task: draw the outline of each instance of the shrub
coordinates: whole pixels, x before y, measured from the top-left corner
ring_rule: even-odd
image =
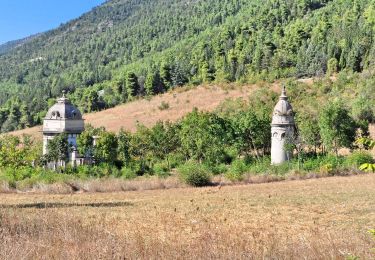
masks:
[[[16,170],[19,174],[23,176],[23,178],[16,179],[8,179],[8,182],[11,187],[16,188],[20,190],[23,190],[31,188],[38,184],[50,184],[58,182],[64,182],[74,178],[73,176],[65,174],[57,173],[53,171],[46,170],[42,168],[36,168],[27,167],[23,168],[20,168]],[[10,169],[7,170],[10,172]],[[16,169],[11,169],[14,170]]]
[[[322,165],[320,168],[319,172],[322,174],[327,175],[332,173],[334,169],[332,164],[329,163]]]
[[[76,168],[76,170],[77,174],[76,172],[77,177],[81,179],[85,179],[92,176],[92,167],[91,167],[87,165],[81,165]]]
[[[169,176],[170,172],[170,168],[169,168],[167,163],[166,162],[162,162],[158,163],[155,163],[153,167],[153,173],[159,177],[165,177]]]
[[[284,176],[289,172],[294,169],[297,168],[297,162],[294,160],[290,160],[292,161],[288,162],[278,165],[274,165],[270,166],[269,171],[270,174],[278,176]]]
[[[102,168],[102,171],[103,177],[110,177],[108,176],[118,177],[120,176],[120,172],[118,168],[113,165],[109,164],[103,164],[99,166],[103,167]]]
[[[68,176],[64,174],[61,174],[45,171],[42,172],[34,175],[29,178],[27,178],[23,180],[18,181],[16,184],[16,188],[19,190],[24,190],[29,188],[33,188],[35,185],[40,184],[49,184],[58,182],[62,182],[71,177]]]
[[[227,178],[232,181],[239,181],[243,179],[244,172],[245,173],[248,169],[248,168],[244,160],[240,159],[238,159],[234,161],[230,167],[229,171],[226,175]]]
[[[230,147],[226,147],[225,150],[223,161],[225,163],[229,164],[231,163],[239,156],[238,151],[234,146],[228,146]]]
[[[210,184],[211,180],[211,177],[209,172],[206,166],[203,165],[195,162],[188,162],[178,168],[178,171],[181,179],[187,184],[196,187],[206,186]]]
[[[52,174],[58,175],[59,174],[49,171],[47,171],[41,168],[24,167],[16,168],[12,168],[8,167],[6,168],[2,168],[0,171],[0,181],[4,181],[8,183],[10,187],[15,188],[16,188],[18,182],[31,179],[40,180],[42,180],[46,176]]]
[[[211,164],[207,165],[208,170],[214,175],[217,175],[225,173],[229,170],[228,169],[227,165],[223,164]]]
[[[91,171],[90,175],[94,177],[98,177],[99,178],[112,176],[115,177],[120,176],[120,173],[118,169],[114,166],[110,164],[104,163],[103,163],[99,165],[95,165],[91,167]]]
[[[167,159],[169,163],[169,167],[172,169],[177,167],[185,163],[186,160],[185,159],[184,155],[183,155],[179,153],[172,153],[167,156]]]
[[[125,179],[133,179],[137,177],[137,176],[136,172],[132,169],[127,167],[123,167],[121,170],[121,176]]]
[[[373,162],[373,158],[371,154],[365,151],[355,151],[347,157],[346,161],[348,166],[352,166],[357,167],[361,166],[363,164],[367,163],[371,163]]]
[[[159,107],[158,105],[159,110],[163,111],[164,110],[168,110],[170,107],[169,103],[168,103],[164,101],[162,101],[160,105]]]
[[[271,162],[270,157],[264,157],[259,160],[260,161],[255,161],[253,164],[249,165],[248,166],[248,172],[258,174],[262,174],[268,172],[270,169]],[[250,159],[246,158],[245,159],[245,160],[250,162]]]
[[[306,171],[315,171],[319,169],[321,165],[320,166],[321,160],[322,159],[316,158],[308,158],[304,160],[302,165],[302,169]]]
[[[148,161],[138,160],[137,161],[133,161],[126,167],[132,169],[138,177],[139,176],[148,175],[152,175],[152,169],[151,169]]]
[[[331,165],[332,169],[333,170],[338,168],[344,166],[345,160],[345,158],[343,157],[339,157],[332,155],[328,155],[324,157],[323,157],[321,162],[321,166],[327,165]]]

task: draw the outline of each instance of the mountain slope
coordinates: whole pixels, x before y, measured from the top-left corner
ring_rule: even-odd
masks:
[[[157,94],[185,84],[197,84],[211,82],[250,82],[260,78],[271,80],[279,78],[322,75],[347,70],[357,72],[374,68],[375,52],[375,2],[368,0],[308,0],[292,1],[268,0],[264,1],[256,0],[109,0],[104,4],[56,29],[42,34],[0,56],[0,119],[1,131],[5,132],[39,124],[50,104],[64,90],[69,90],[71,99],[86,113],[112,107],[132,100],[136,96]]]
[[[21,45],[26,43],[36,37],[38,35],[34,35],[22,39],[10,41],[0,45],[0,55],[3,54],[5,54],[17,47],[21,46]]]

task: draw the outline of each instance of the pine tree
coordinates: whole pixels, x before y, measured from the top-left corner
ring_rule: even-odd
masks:
[[[171,70],[170,66],[165,62],[163,62],[160,67],[160,75],[161,81],[165,90],[168,90],[171,86],[172,85]]]
[[[172,86],[174,87],[179,86],[183,86],[187,81],[187,79],[179,61],[176,61],[175,65],[173,68],[171,79],[172,79]]]
[[[32,117],[31,117],[28,109],[26,105],[22,105],[20,111],[21,115],[19,125],[20,123],[21,128],[25,128],[30,127],[33,123]]]
[[[126,74],[125,83],[125,87],[127,95],[128,100],[130,100],[135,96],[139,94],[139,90],[140,90],[138,82],[138,79],[135,73],[133,72],[129,72]]]

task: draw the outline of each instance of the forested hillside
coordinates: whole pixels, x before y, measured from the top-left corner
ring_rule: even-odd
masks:
[[[30,41],[39,35],[40,34],[35,34],[37,35],[32,35],[28,37],[21,39],[10,41],[0,45],[0,54],[4,54],[12,50],[13,49],[18,47]]]
[[[359,73],[374,68],[375,52],[375,1],[365,0],[265,0],[115,0],[109,0],[104,4],[56,29],[42,34],[13,48],[7,49],[0,57],[0,123],[2,132],[39,124],[51,102],[65,89],[69,91],[71,98],[85,113],[115,106],[133,99],[137,96],[157,94],[182,85],[215,82],[249,82],[259,79],[270,80],[293,77],[321,76],[346,70]]]

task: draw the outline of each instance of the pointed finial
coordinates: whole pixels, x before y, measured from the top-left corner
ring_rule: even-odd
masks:
[[[286,89],[286,87],[283,83],[282,88],[282,92],[280,96],[280,100],[287,100]]]
[[[64,90],[62,90],[62,97],[65,98],[66,91]]]

